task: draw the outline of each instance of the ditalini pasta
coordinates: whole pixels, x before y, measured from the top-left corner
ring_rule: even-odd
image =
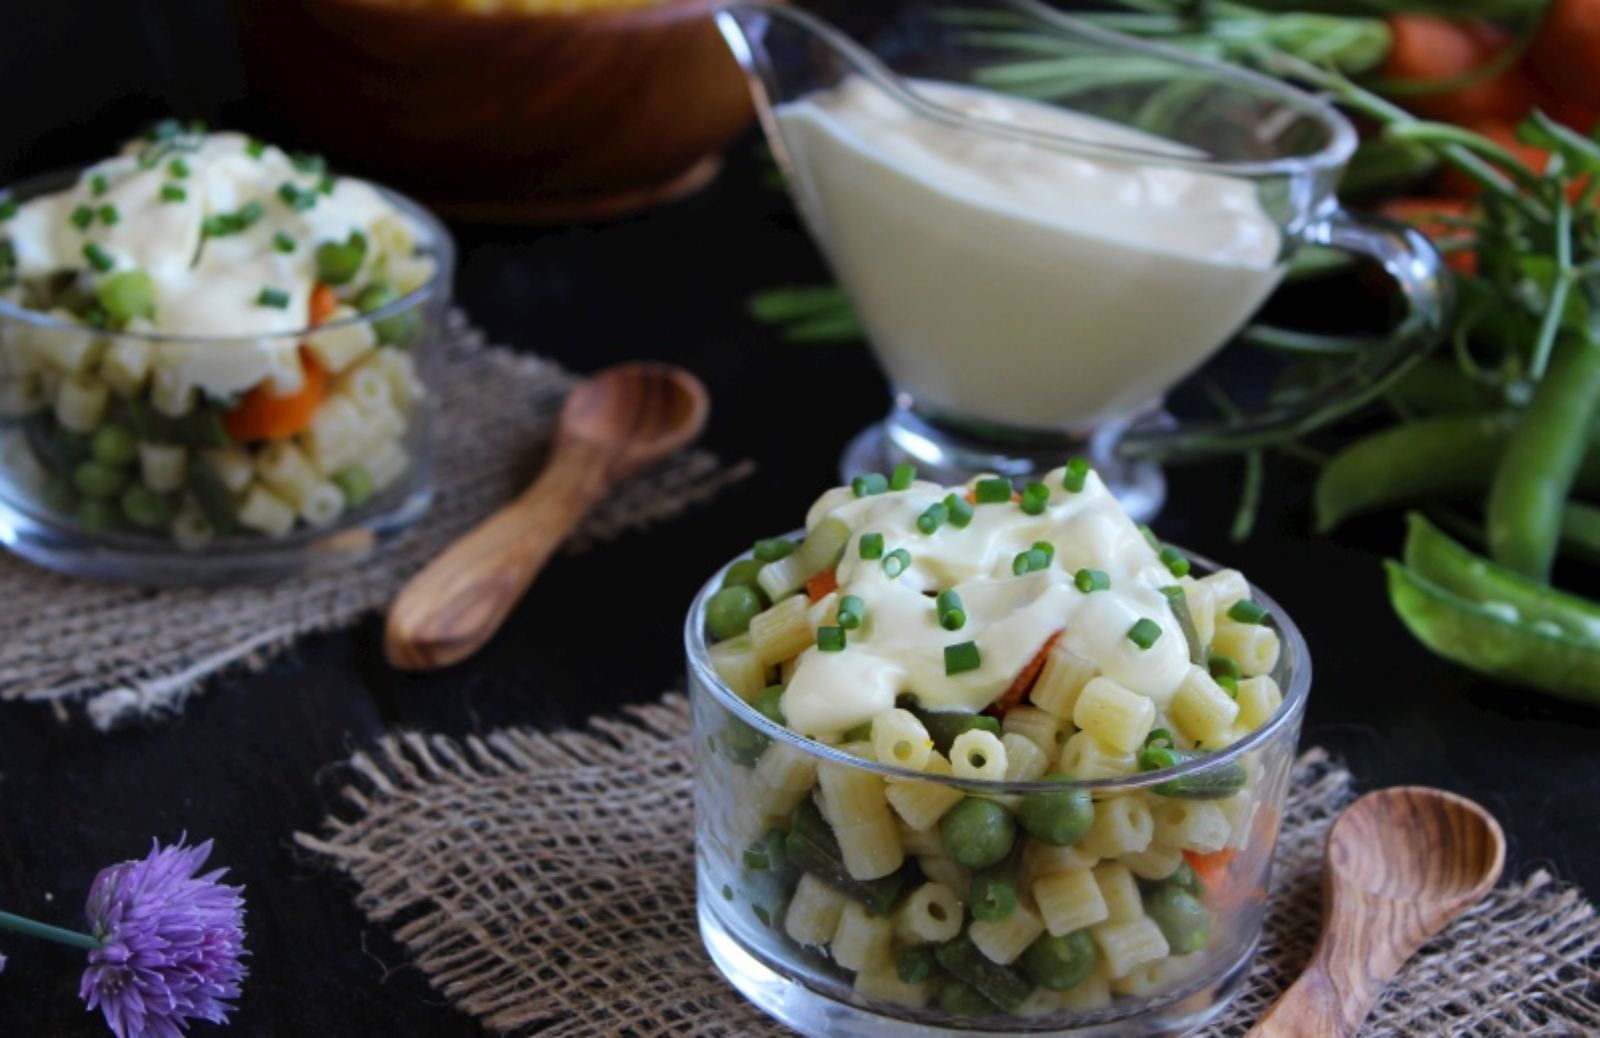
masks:
[[[902,469],[829,491],[811,508],[805,540],[767,539],[731,568],[704,607],[709,662],[720,682],[776,730],[731,715],[709,742],[708,768],[725,769],[729,839],[760,919],[816,968],[843,971],[857,1000],[982,1016],[1071,1014],[1178,991],[1201,971],[1223,912],[1246,912],[1256,892],[1228,865],[1263,819],[1257,791],[1268,779],[1253,755],[1219,753],[1274,718],[1285,699],[1272,674],[1281,651],[1275,626],[1236,570],[1191,577],[1187,560],[1130,521],[1092,470],[1074,462],[1015,493],[1007,480],[986,477],[958,487],[937,487]],[[384,405],[393,382],[375,377],[375,357],[354,361],[340,382],[353,403],[329,422]],[[306,494],[301,468],[314,468],[315,449],[302,462],[289,446],[258,459],[258,478],[293,502]],[[1143,776],[1183,765],[1178,777]]]
[[[201,132],[168,123],[91,168],[63,191],[27,199],[0,199],[0,419],[22,431],[45,480],[31,487],[0,470],[6,490],[90,534],[115,530],[199,550],[227,537],[280,537],[336,524],[412,473],[424,391],[412,348],[422,332],[421,291],[437,270],[424,229],[372,185],[328,174],[320,157],[291,154],[239,134]],[[5,316],[4,307],[33,313]]]

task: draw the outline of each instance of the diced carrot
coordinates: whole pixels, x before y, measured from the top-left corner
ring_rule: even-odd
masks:
[[[806,581],[806,590],[809,600],[814,603],[820,600],[838,588],[836,569],[831,566],[815,574]]]
[[[1019,703],[1031,689],[1047,661],[1049,652],[1065,629],[1057,631],[1049,637],[1037,653],[1022,669],[1005,692],[991,704],[988,710],[998,716]]]
[[[1381,70],[1383,75],[1400,82],[1422,84],[1435,83],[1469,75],[1514,45],[1510,34],[1497,26],[1477,20],[1451,19],[1432,15],[1404,13],[1388,17],[1392,44]],[[1521,119],[1537,102],[1535,83],[1525,68],[1518,64],[1454,90],[1407,93],[1397,99],[1409,109],[1425,117],[1462,122],[1488,118]]]
[[[1381,215],[1409,224],[1438,244],[1471,241],[1471,233],[1449,225],[1441,217],[1470,217],[1472,204],[1467,200],[1459,198],[1400,198],[1385,202],[1378,210]],[[1475,251],[1465,250],[1445,253],[1446,263],[1457,272],[1472,276],[1477,271],[1478,259]]]
[[[1202,853],[1190,850],[1183,851],[1184,857],[1196,874],[1209,894],[1220,891],[1226,882],[1229,867],[1236,854],[1235,848],[1225,848],[1214,852]]]
[[[1529,51],[1530,64],[1537,78],[1565,100],[1588,110],[1591,114],[1600,108],[1600,6],[1600,0],[1551,0]],[[1575,129],[1586,132],[1588,127],[1574,125]]]
[[[297,392],[281,396],[273,393],[269,383],[258,386],[243,397],[235,408],[223,416],[224,427],[231,439],[242,442],[287,439],[308,429],[315,412],[327,395],[326,373],[310,351],[303,347],[298,351],[303,373],[302,385]]]
[[[330,318],[338,305],[338,300],[331,286],[319,282],[314,287],[310,297],[309,306],[309,325],[313,327],[323,324]]]

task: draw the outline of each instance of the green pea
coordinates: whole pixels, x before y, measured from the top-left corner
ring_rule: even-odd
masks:
[[[114,529],[118,520],[117,511],[109,502],[92,498],[87,498],[79,503],[76,510],[77,523],[85,530],[92,533],[100,533]]]
[[[747,631],[751,620],[761,609],[759,598],[750,588],[735,586],[722,589],[713,594],[707,603],[706,610],[707,626],[713,638],[720,641],[735,637]]]
[[[906,948],[896,957],[896,973],[900,980],[908,984],[919,984],[929,979],[937,970],[937,964],[931,947],[925,945]]]
[[[1144,898],[1145,913],[1157,924],[1174,954],[1181,955],[1200,950],[1208,942],[1211,923],[1210,913],[1197,898],[1175,886],[1162,885],[1149,892]]]
[[[1019,964],[1025,974],[1039,986],[1055,991],[1066,991],[1083,982],[1095,969],[1098,953],[1088,930],[1079,930],[1060,936],[1043,935],[1024,951]]]
[[[353,279],[359,271],[365,259],[367,251],[367,239],[359,232],[352,232],[344,243],[329,241],[319,244],[314,252],[318,279],[330,285],[343,285]]]
[[[1203,885],[1198,875],[1187,861],[1182,861],[1174,872],[1162,880],[1162,884],[1174,887],[1197,897],[1201,896],[1205,893]]]
[[[973,874],[969,894],[970,911],[973,919],[984,922],[999,922],[1010,916],[1018,906],[1018,898],[1016,888],[1011,878],[996,872],[986,871]]]
[[[1042,842],[1056,846],[1068,846],[1082,839],[1092,824],[1094,816],[1091,794],[1085,789],[1068,789],[1058,792],[1029,793],[1023,797],[1017,816],[1024,831]],[[1064,782],[1071,781],[1069,775],[1050,775],[1043,781]]]
[[[985,1016],[994,1012],[994,1006],[974,988],[965,983],[957,981],[945,985],[939,992],[938,1005],[943,1012],[956,1016]]]
[[[153,316],[155,309],[155,292],[152,280],[147,273],[137,270],[126,270],[111,275],[100,282],[95,291],[99,304],[114,321],[123,324],[135,318]]]
[[[758,585],[758,576],[766,564],[758,559],[742,559],[732,564],[725,573],[721,587],[743,586],[755,591],[762,601],[763,607],[770,604],[763,589]]]
[[[131,428],[120,423],[112,422],[97,428],[91,439],[91,453],[96,462],[109,467],[123,467],[131,464],[138,458],[138,442]]]
[[[95,499],[110,499],[119,493],[127,482],[127,475],[117,469],[92,461],[85,461],[78,464],[73,471],[73,480],[77,490],[87,497]]]
[[[176,503],[171,496],[161,494],[136,481],[121,496],[122,514],[136,526],[153,530],[164,529],[170,526],[177,511]]]
[[[351,466],[336,472],[330,479],[338,487],[344,497],[347,508],[355,508],[365,503],[372,496],[374,488],[372,478],[367,470],[360,466]]]
[[[786,538],[769,538],[756,541],[753,547],[753,553],[756,559],[763,562],[772,562],[777,561],[793,553],[796,546],[794,541]]]
[[[76,432],[58,424],[52,432],[51,445],[54,456],[64,465],[72,465],[89,457],[91,452],[91,438],[86,434]]]
[[[406,345],[414,338],[419,327],[418,315],[413,309],[371,322],[372,326],[380,341],[391,345]],[[367,286],[356,298],[357,309],[363,313],[369,313],[387,306],[400,298],[394,287],[387,282],[379,281]]]
[[[785,725],[786,723],[780,704],[784,689],[782,685],[773,685],[766,688],[751,701],[751,705],[761,714],[778,725]]]
[[[737,718],[729,718],[721,730],[721,742],[724,753],[729,760],[742,767],[753,767],[768,745],[768,738]]]
[[[967,797],[945,814],[940,822],[940,834],[945,849],[958,864],[970,869],[983,869],[996,864],[1010,852],[1016,836],[1016,825],[1010,813],[1001,805],[986,799]]]

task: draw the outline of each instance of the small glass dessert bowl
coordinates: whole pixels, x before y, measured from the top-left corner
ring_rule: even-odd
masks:
[[[36,563],[76,575],[152,585],[267,580],[358,560],[423,513],[431,497],[430,447],[438,341],[449,298],[455,253],[447,230],[423,208],[394,192],[327,173],[318,157],[287,154],[247,137],[167,128],[80,172],[42,177],[0,194],[0,543]]]
[[[754,558],[736,559],[701,590],[685,628],[693,728],[699,926],[710,955],[727,979],[758,1006],[803,1034],[837,1036],[946,1035],[1175,1036],[1205,1024],[1240,991],[1261,935],[1270,871],[1311,676],[1305,641],[1283,612],[1235,571],[1188,559],[1171,546],[1149,545],[1127,517],[1063,501],[1049,541],[1032,518],[995,530],[1028,500],[979,503],[959,529],[948,517],[922,540],[894,515],[923,517],[947,488],[908,483],[913,501],[868,514],[841,496],[819,500],[803,540],[758,541]],[[951,565],[953,544],[971,534],[987,556],[964,571]]]

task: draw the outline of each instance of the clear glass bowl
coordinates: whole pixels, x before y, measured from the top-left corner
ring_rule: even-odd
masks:
[[[1260,937],[1273,853],[1312,674],[1306,646],[1298,629],[1267,596],[1252,588],[1252,598],[1270,610],[1280,636],[1282,652],[1272,675],[1283,691],[1283,703],[1259,728],[1226,750],[1168,770],[1071,783],[986,782],[933,776],[863,760],[775,725],[733,692],[714,670],[705,631],[706,602],[720,586],[721,572],[701,590],[688,614],[685,634],[694,739],[698,920],[708,952],[725,977],[757,1005],[803,1034],[833,1038],[888,1038],[892,1036],[1068,1035],[1138,1038],[1184,1034],[1216,1016],[1240,989]],[[906,859],[897,899],[877,881],[844,892],[892,901],[893,938],[887,954],[880,940],[852,943],[860,972],[846,968],[823,946],[804,946],[789,936],[789,909],[804,901],[795,930],[816,929],[816,914],[833,911],[796,892],[803,870],[767,844],[811,795],[819,767],[879,776],[888,783],[916,780],[936,794],[985,798],[1012,805],[1025,793],[1078,788],[1091,792],[1097,815],[1121,801],[1130,813],[1157,817],[1161,827],[1209,822],[1222,849],[1209,861],[1223,863],[1198,895],[1209,916],[1209,935],[1196,951],[1152,961],[1113,977],[1102,943],[1094,973],[1061,994],[1033,986],[1015,1013],[990,1006],[951,1009],[941,1001],[936,981],[924,988],[897,982],[892,956],[917,941],[903,919],[910,892],[937,878],[956,890],[966,910],[962,877],[925,873],[916,865],[917,841],[939,835],[918,837],[898,821]],[[1080,843],[1030,866],[1024,852],[1023,906],[1044,916],[1027,880],[1093,868],[1092,849]],[[1161,795],[1163,785],[1242,768],[1247,778],[1243,788],[1228,799],[1202,800]],[[1184,860],[1152,840],[1149,855],[1137,858],[1141,913],[1161,886],[1162,861]],[[872,928],[873,909],[847,909]],[[1218,568],[1190,554],[1198,575]],[[1109,925],[1131,917],[1113,902]],[[1052,888],[1071,891],[1083,876]]]
[[[383,197],[422,231],[417,246],[434,268],[421,286],[376,310],[279,335],[205,338],[99,330],[0,299],[0,543],[37,564],[81,576],[154,585],[264,581],[363,559],[425,511],[432,494],[431,451],[441,331],[449,303],[455,255],[449,232],[419,204],[380,187]],[[327,391],[307,431],[288,440],[234,443],[225,429],[226,406],[189,383],[182,372],[244,362],[261,366],[306,349],[325,359]],[[68,187],[78,179],[76,173],[45,176],[15,187],[10,196],[20,201]],[[95,454],[94,437],[111,425],[121,446]],[[121,464],[98,464],[109,453]]]

